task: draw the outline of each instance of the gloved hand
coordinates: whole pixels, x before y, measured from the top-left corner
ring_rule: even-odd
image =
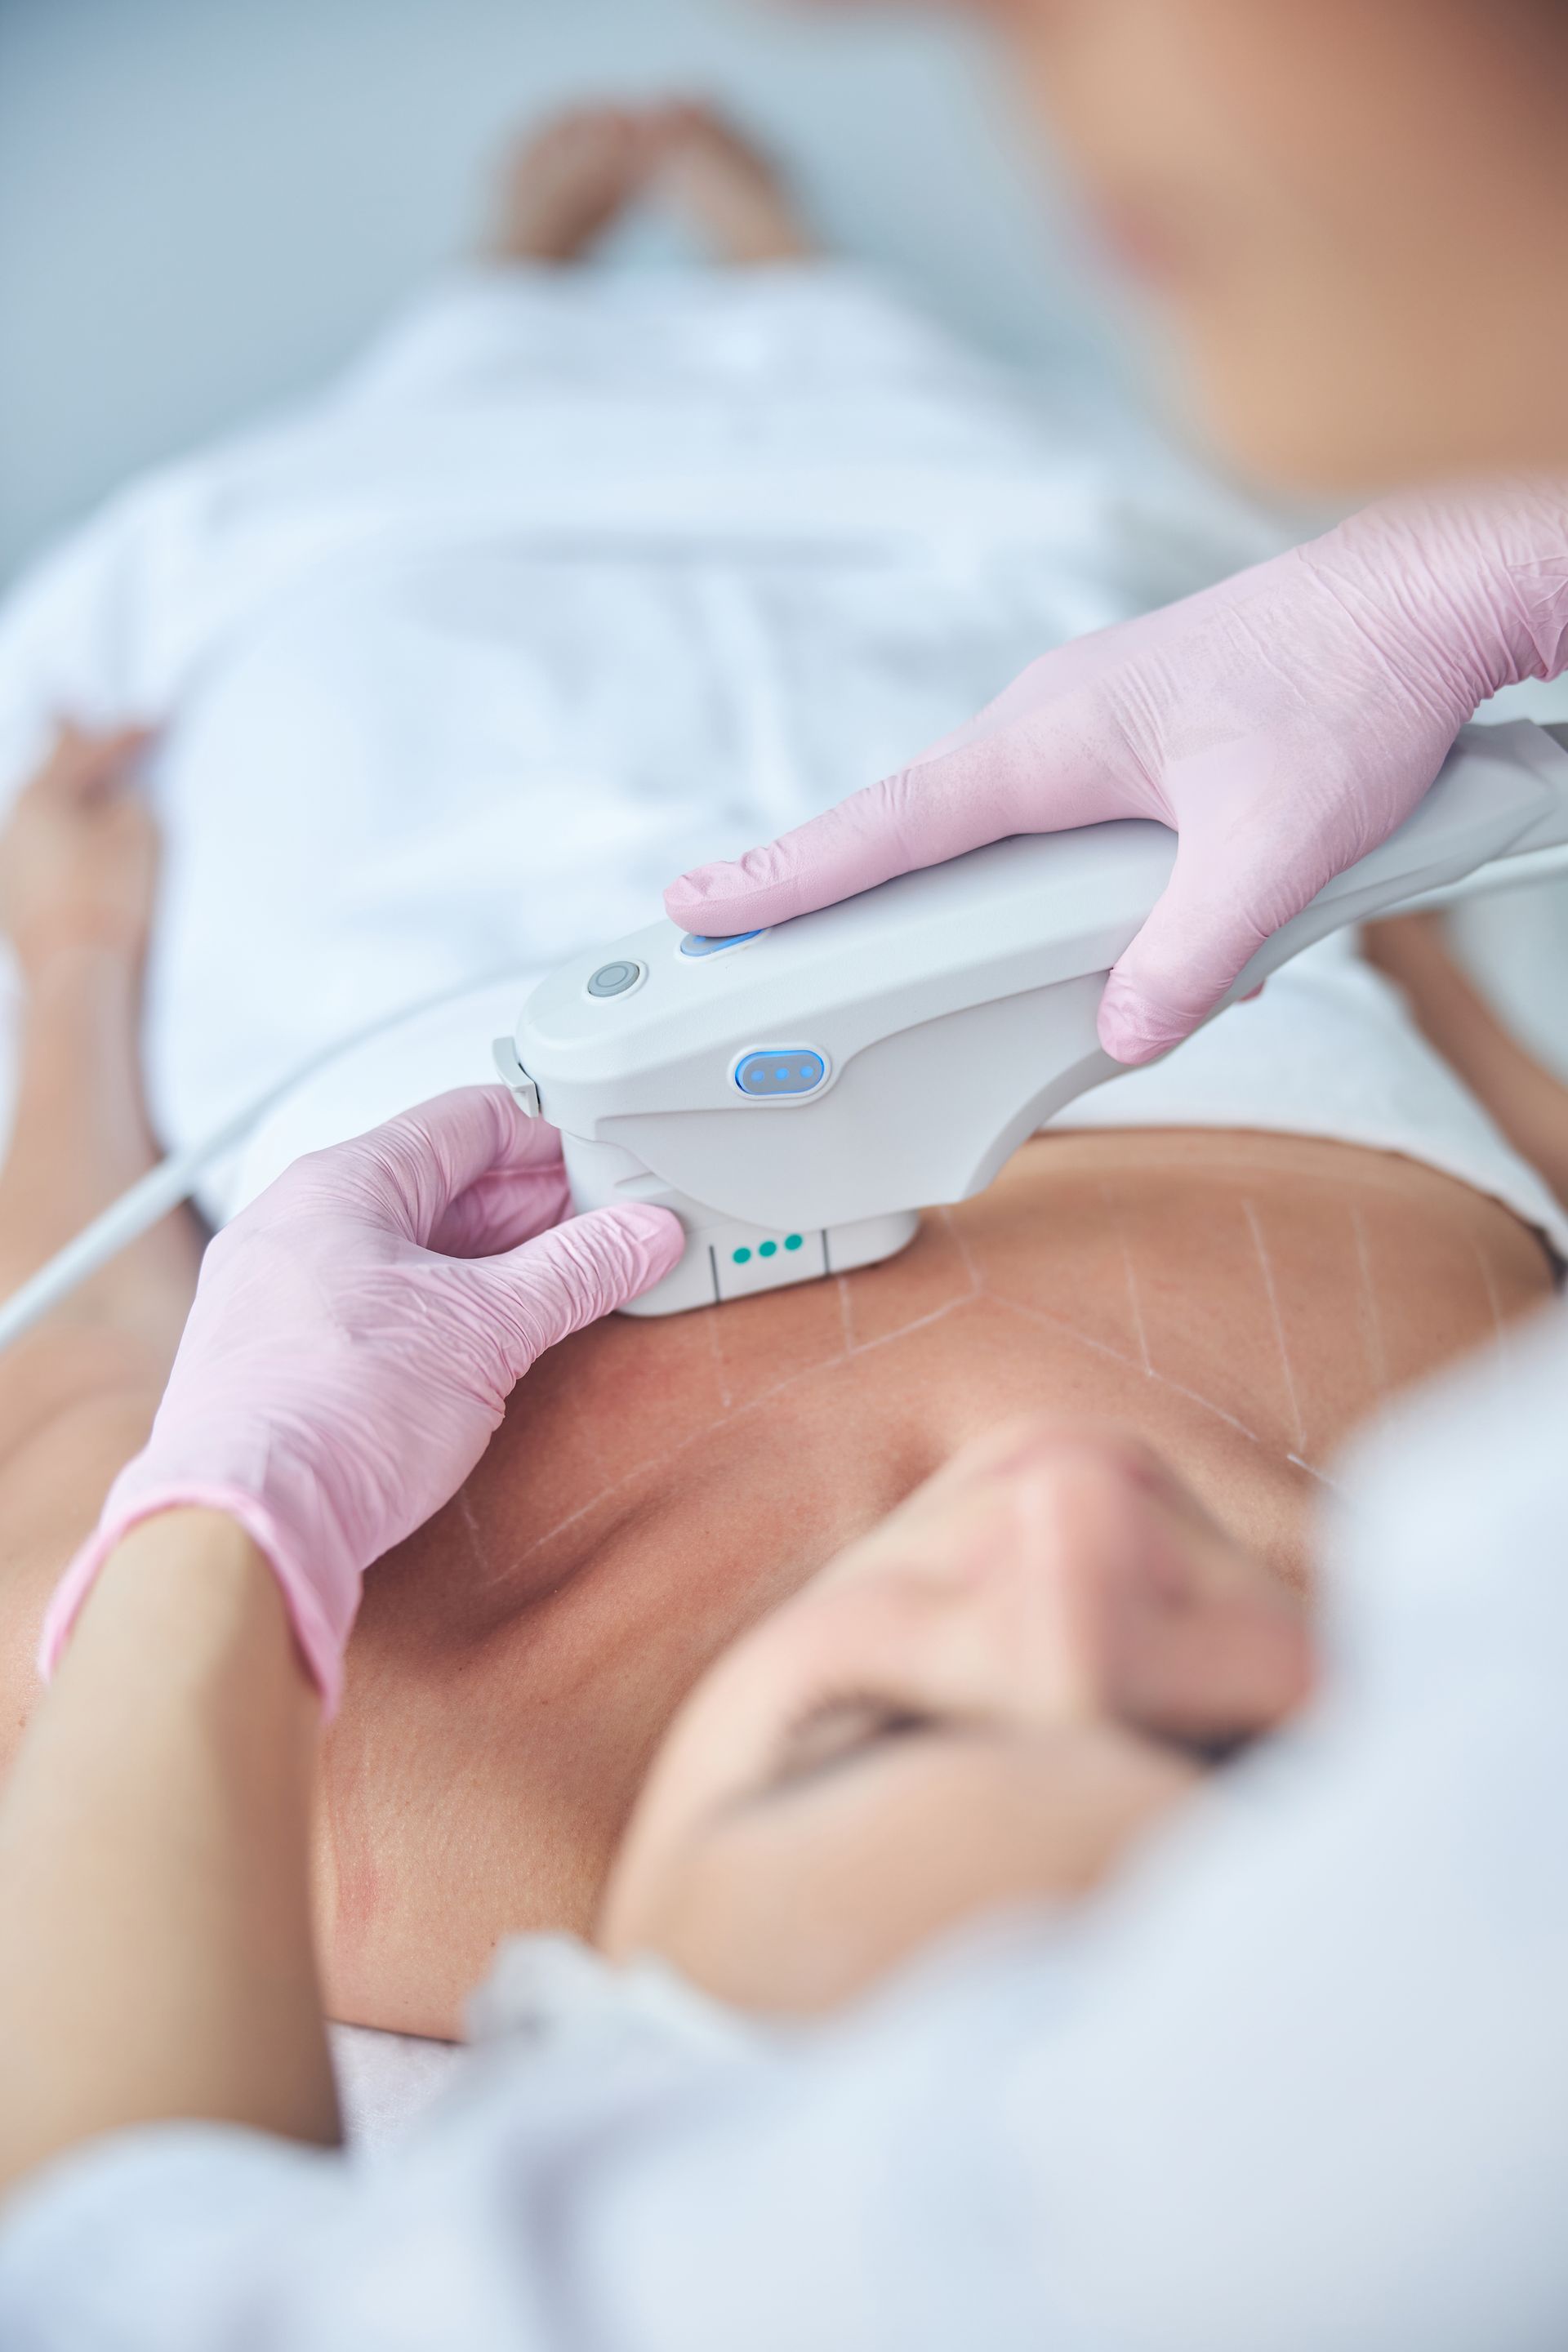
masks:
[[[1490,694],[1525,677],[1554,677],[1568,662],[1568,495],[1559,487],[1513,487],[1377,505],[1315,541],[1172,606],[1046,654],[976,718],[902,770],[763,848],[685,875],[665,895],[668,914],[687,929],[721,936],[777,922],[995,839],[1127,816],[1155,818],[1178,831],[1179,851],[1167,891],[1112,971],[1100,1008],[1100,1038],[1118,1060],[1142,1063],[1181,1040],[1213,1009],[1253,952],[1332,877],[1383,841],[1428,791],[1458,730]]]
[[[643,1204],[600,1210],[562,1223],[569,1200],[556,1130],[525,1118],[501,1088],[472,1087],[446,1095],[355,1139],[299,1160],[209,1245],[186,1329],[146,1448],[114,1481],[96,1532],[68,1570],[47,1612],[39,1663],[48,1675],[102,1563],[133,1523],[178,1504],[218,1508],[238,1520],[275,1569],[305,1658],[331,1712],[365,1568],[449,1498],[483,1454],[514,1385],[546,1348],[645,1290],[679,1258],[684,1235],[670,1213]]]

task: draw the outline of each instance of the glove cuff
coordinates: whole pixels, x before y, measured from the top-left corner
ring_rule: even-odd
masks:
[[[134,1526],[175,1507],[220,1511],[239,1523],[266,1559],[278,1580],[294,1636],[322,1699],[324,1721],[336,1714],[342,1689],[342,1658],[351,1625],[331,1625],[310,1579],[300,1570],[288,1537],[268,1510],[245,1492],[229,1486],[176,1483],[146,1490],[117,1510],[109,1509],[96,1530],[74,1557],[52,1595],[44,1617],[37,1654],[38,1670],[46,1682],[51,1679],[82,1609],[107,1559]]]

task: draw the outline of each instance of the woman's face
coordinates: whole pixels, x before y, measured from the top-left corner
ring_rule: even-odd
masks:
[[[1568,0],[980,0],[1021,48],[1026,80],[1116,249],[1156,299],[1191,363],[1201,421],[1229,457],[1270,483],[1352,490],[1501,467],[1554,467],[1568,461],[1568,310],[1559,282],[1568,239],[1568,159],[1563,124]]]
[[[1054,1416],[1016,1424],[964,1449],[885,1522],[720,1659],[677,1717],[636,1812],[607,1894],[601,1940],[615,1956],[653,1949],[718,1997],[759,2011],[817,2011],[852,1996],[944,1927],[981,1909],[1082,1894],[1199,1784],[1212,1752],[1275,1723],[1304,1696],[1310,1666],[1301,1603],[1224,1534],[1137,1440]]]

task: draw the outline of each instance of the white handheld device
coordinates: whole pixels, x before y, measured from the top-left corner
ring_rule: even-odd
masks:
[[[999,842],[766,931],[698,940],[664,920],[565,963],[530,995],[513,1037],[496,1041],[496,1063],[520,1104],[560,1127],[575,1207],[647,1200],[673,1209],[689,1235],[677,1268],[624,1311],[664,1315],[864,1265],[893,1255],[914,1235],[920,1209],[979,1192],[1019,1143],[1068,1101],[1121,1070],[1098,1045],[1095,1020],[1107,973],[1147,917],[1173,869],[1176,837],[1155,823],[1126,821]],[[1519,723],[1467,729],[1429,795],[1388,840],[1340,877],[1258,951],[1223,1003],[1235,1003],[1295,954],[1336,929],[1400,908],[1559,868],[1568,839],[1568,751],[1544,729]]]
[[[577,1207],[637,1198],[668,1204],[687,1226],[689,1246],[673,1272],[626,1312],[665,1314],[889,1257],[914,1235],[920,1209],[982,1190],[1017,1142],[1074,1097],[1120,1073],[1096,1044],[1095,1017],[1107,971],[1140,928],[1171,873],[1175,838],[1155,824],[1110,823],[1072,833],[1009,839],[748,939],[694,940],[666,921],[572,961],[538,988],[495,1056],[521,1104],[559,1123]],[[1226,1003],[1328,931],[1400,907],[1458,897],[1568,869],[1568,730],[1518,724],[1467,730],[1426,800],[1389,841],[1333,883],[1253,957]],[[441,1001],[429,998],[336,1041],[193,1145],[153,1169],[0,1306],[0,1349],[8,1346],[193,1191],[203,1168],[245,1138],[273,1103],[342,1053]]]

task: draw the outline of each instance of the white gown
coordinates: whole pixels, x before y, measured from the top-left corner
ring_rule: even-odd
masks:
[[[208,1172],[202,1205],[219,1220],[293,1158],[452,1085],[491,1077],[489,1045],[551,962],[654,917],[663,884],[689,862],[742,849],[899,765],[984,700],[1044,646],[1115,620],[1260,551],[1262,526],[1214,489],[1109,427],[1042,416],[920,316],[849,272],[820,267],[635,278],[504,270],[461,280],[416,307],[326,399],[135,488],[26,587],[0,621],[0,791],[26,769],[50,707],[166,726],[154,782],[167,846],[144,1040],[155,1124],[183,1148],[335,1041],[408,1005],[494,974],[488,985],[338,1061],[268,1118],[246,1156]],[[1319,955],[1163,1066],[1087,1097],[1061,1123],[1277,1127],[1408,1152],[1500,1197],[1568,1253],[1568,1230],[1544,1190],[1413,1031],[1395,996],[1339,948]]]
[[[988,697],[1041,646],[1109,622],[1259,551],[1258,527],[1209,491],[1080,430],[1052,432],[935,329],[846,271],[816,268],[621,278],[509,270],[459,280],[416,308],[326,398],[132,488],[23,587],[0,619],[0,795],[25,774],[57,709],[90,720],[143,717],[167,728],[153,779],[168,845],[145,1039],[155,1118],[170,1145],[183,1145],[335,1037],[437,990],[502,970],[527,973],[657,912],[661,886],[689,862],[749,845],[902,761]]]

